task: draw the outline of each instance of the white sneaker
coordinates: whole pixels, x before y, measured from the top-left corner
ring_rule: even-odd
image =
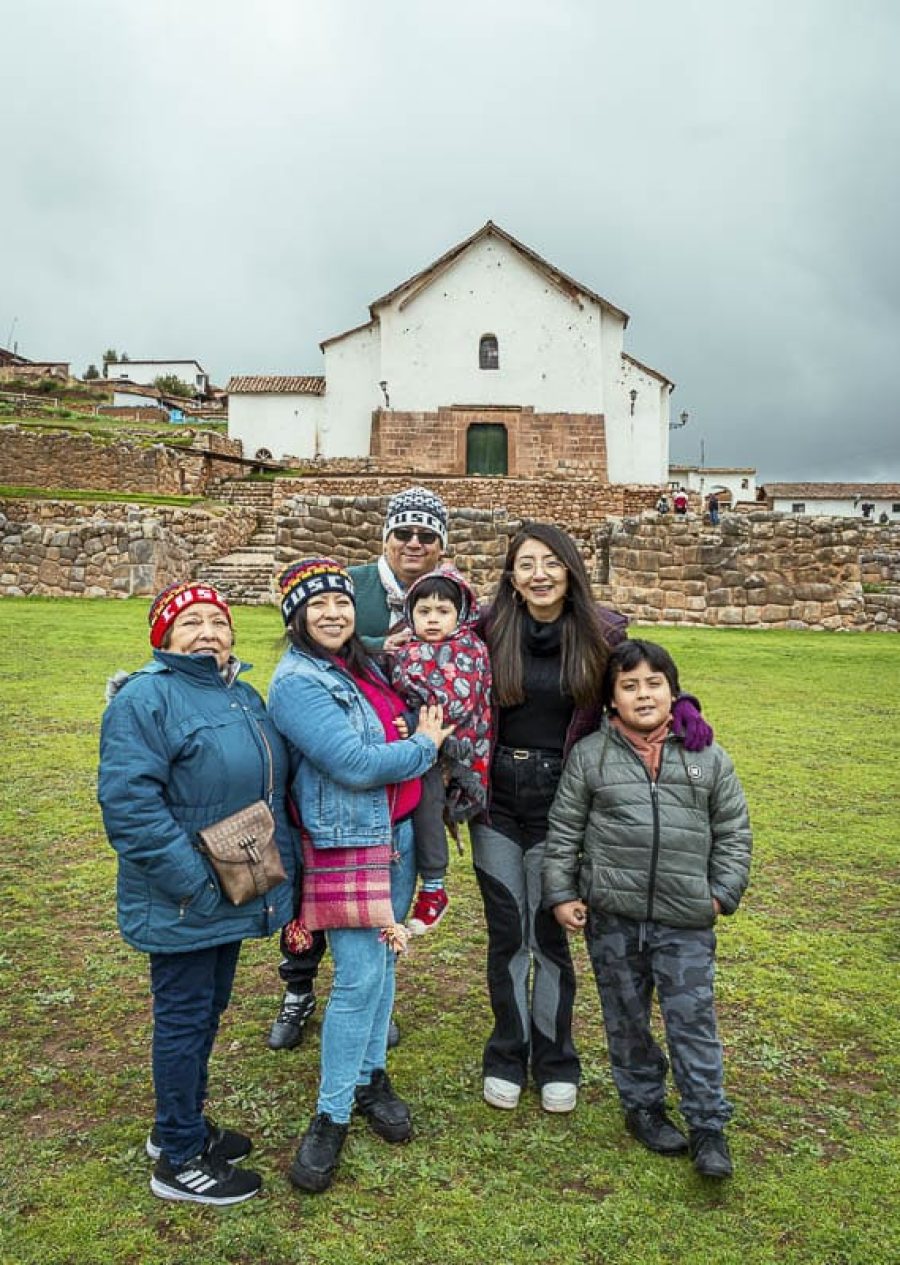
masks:
[[[543,1109],[550,1113],[566,1114],[574,1110],[577,1102],[577,1084],[566,1082],[551,1082],[544,1085],[541,1090],[541,1104]]]
[[[514,1110],[518,1105],[521,1093],[521,1086],[516,1083],[497,1077],[489,1076],[484,1078],[483,1089],[484,1100],[493,1107],[504,1110]]]

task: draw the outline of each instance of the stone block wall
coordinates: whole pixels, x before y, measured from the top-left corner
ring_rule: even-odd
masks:
[[[9,500],[0,503],[0,596],[44,595],[51,596],[123,597],[138,594],[152,595],[171,581],[191,578],[202,572],[205,564],[246,542],[256,528],[256,514],[238,507],[219,513],[176,507],[144,507],[121,503],[88,503]]]
[[[350,565],[370,563],[380,555],[386,499],[382,497],[324,497],[295,496],[285,500],[276,516],[276,565],[280,567],[299,557],[322,553]],[[505,510],[462,509],[450,511],[450,530],[453,560],[465,573],[479,594],[490,593],[501,570],[509,536],[518,528],[518,521],[509,519]]]
[[[467,435],[470,425],[485,423],[502,425],[507,433],[509,476],[532,478],[555,471],[587,474],[601,482],[607,479],[607,459],[604,416],[600,414],[537,413],[531,408],[480,408],[446,407],[434,412],[377,410],[373,413],[370,452],[381,468],[408,468],[412,451],[420,475],[465,475]]]
[[[0,426],[0,483],[50,489],[63,488],[146,493],[152,495],[205,495],[211,483],[240,472],[242,467],[229,460],[216,461],[217,454],[230,455],[235,442],[216,434],[194,436],[192,447],[203,448],[203,453],[187,453],[159,443],[149,447],[127,442],[104,442],[90,435],[21,428],[14,425]]]
[[[862,552],[876,548],[869,529],[847,519],[805,517],[756,511],[747,515],[726,515],[717,529],[695,520],[662,522],[654,513],[609,526],[609,569],[600,589],[603,599],[642,622],[689,623],[726,626],[831,629],[897,628],[888,611],[875,623],[875,611],[862,591]],[[892,554],[900,544],[900,528],[882,527],[883,549]]]
[[[717,626],[898,630],[900,595],[862,593],[862,548],[893,557],[900,546],[900,527],[883,527],[877,547],[870,527],[840,519],[806,519],[757,511],[748,515],[726,515],[716,529],[696,517],[681,521],[651,513],[592,524],[563,513],[549,514],[545,500],[527,507],[568,530],[584,558],[596,597],[642,623],[688,623]],[[276,512],[276,562],[280,566],[297,557],[324,551],[351,565],[372,560],[379,555],[386,497],[311,496],[308,491],[285,496]],[[503,506],[490,508],[452,507],[450,523],[451,555],[483,598],[491,594],[498,581],[508,541],[521,525],[522,517]],[[428,485],[443,492],[443,485],[431,479]]]
[[[275,480],[274,503],[276,508],[285,501],[298,496],[317,500],[352,497],[377,500],[385,507],[389,496],[413,483],[422,482],[441,497],[451,509],[504,510],[511,519],[533,519],[566,525],[574,522],[582,527],[601,524],[611,517],[621,517],[638,513],[655,505],[660,489],[643,485],[612,485],[586,478],[547,477],[539,479],[521,479],[474,476],[459,478],[425,477],[407,472],[398,474],[323,476]]]

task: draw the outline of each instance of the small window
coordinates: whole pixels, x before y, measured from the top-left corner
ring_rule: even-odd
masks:
[[[741,490],[749,490],[749,478],[741,478]]]
[[[486,334],[481,337],[479,347],[479,369],[495,370],[499,368],[499,350],[497,336],[490,334]]]
[[[892,514],[900,514],[900,503],[893,503],[891,509]]]
[[[806,510],[805,503],[800,502],[796,503],[792,503],[792,508],[791,512],[797,514],[805,514]]]

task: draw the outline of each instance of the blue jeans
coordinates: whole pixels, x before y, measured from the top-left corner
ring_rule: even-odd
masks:
[[[333,982],[322,1027],[320,1084],[317,1111],[326,1113],[337,1123],[349,1123],[356,1085],[368,1084],[374,1071],[385,1067],[388,1029],[393,1005],[395,954],[380,938],[380,929],[333,929],[326,933],[334,964]],[[394,827],[394,847],[397,854],[392,864],[391,895],[396,921],[404,921],[413,897],[416,873],[412,823],[407,819]]]
[[[200,1152],[207,1142],[203,1113],[207,1090],[208,1063],[221,1016],[229,1003],[242,941],[235,941],[207,949],[176,953],[150,953],[151,988],[153,997],[152,1065],[156,1102],[156,1124],[163,1152],[175,1169]]]

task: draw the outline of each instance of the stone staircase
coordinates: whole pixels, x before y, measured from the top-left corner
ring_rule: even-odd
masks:
[[[215,492],[216,499],[256,512],[257,526],[249,541],[237,550],[218,559],[204,567],[203,578],[220,590],[231,603],[242,605],[271,604],[275,598],[273,583],[275,571],[275,545],[274,486],[272,482],[227,481],[220,485]]]

